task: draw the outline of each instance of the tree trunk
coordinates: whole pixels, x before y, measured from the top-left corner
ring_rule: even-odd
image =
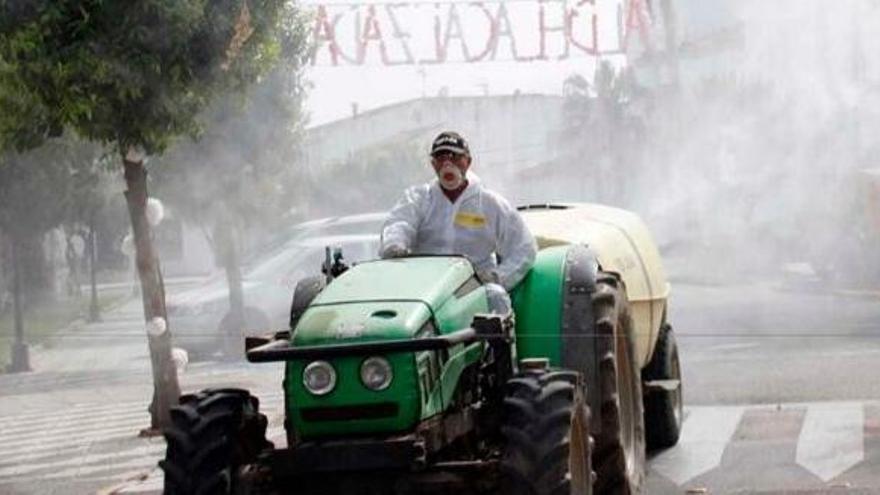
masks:
[[[19,245],[20,241],[14,232],[11,237],[11,248],[13,271],[13,295],[14,341],[11,347],[11,362],[9,366],[9,372],[21,372],[30,371],[28,348],[24,341],[23,332],[23,314],[21,273],[21,250]]]
[[[44,244],[45,235],[26,231],[13,235],[14,245],[17,249],[17,266],[24,269],[19,272],[20,282],[25,299],[24,306],[30,307],[40,302],[54,302],[56,298],[52,281],[54,276],[50,261],[48,260]]]
[[[220,220],[216,227],[214,236],[221,265],[225,270],[229,292],[229,298],[230,310],[220,330],[224,332],[223,339],[225,343],[223,351],[229,358],[239,358],[243,352],[243,331],[245,324],[244,300],[242,278],[239,258],[237,238],[233,227],[228,221]]]
[[[158,260],[154,250],[150,227],[146,215],[146,203],[148,198],[145,167],[142,159],[131,159],[123,155],[124,175],[127,188],[125,195],[131,220],[136,256],[136,265],[140,283],[145,319],[148,329],[154,330],[147,332],[152,368],[154,391],[152,402],[150,406],[151,420],[150,431],[144,433],[155,434],[170,424],[170,408],[177,405],[180,393],[176,368],[171,357],[171,336],[167,323],[164,288]],[[161,319],[158,326],[155,319]]]

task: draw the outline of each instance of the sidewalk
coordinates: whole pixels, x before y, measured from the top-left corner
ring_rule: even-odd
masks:
[[[101,370],[150,370],[149,351],[145,332],[143,304],[139,296],[133,293],[113,308],[104,311],[99,322],[90,322],[80,319],[73,321],[67,328],[61,329],[45,344],[32,346],[30,350],[32,373],[92,371]],[[176,277],[165,280],[168,295],[192,287],[203,281],[204,277]],[[131,288],[131,283],[109,283],[97,285],[99,291],[117,291],[121,288]]]
[[[78,494],[113,493],[108,487],[137,485],[151,493],[161,492],[161,474],[156,467],[165,450],[163,437],[144,438],[137,436],[140,430],[149,426],[150,418],[147,408],[153,395],[152,371],[140,297],[130,297],[121,304],[103,313],[101,322],[91,323],[79,320],[57,333],[48,344],[31,348],[31,372],[0,375],[0,476],[0,493],[33,494]],[[283,367],[242,363],[198,362],[178,370],[178,380],[183,394],[210,387],[240,387],[253,390],[274,418],[283,418]],[[172,281],[169,293],[192,284],[192,280]],[[143,484],[130,481],[152,475],[150,483]],[[272,427],[281,428],[281,419],[275,419]]]

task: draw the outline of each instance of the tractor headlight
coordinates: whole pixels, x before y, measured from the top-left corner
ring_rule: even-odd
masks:
[[[311,393],[318,396],[325,395],[332,391],[335,387],[337,379],[336,372],[332,365],[325,361],[316,361],[309,364],[305,369],[303,373],[303,383],[306,389]]]
[[[393,378],[393,373],[391,365],[388,360],[382,357],[371,357],[363,361],[360,368],[360,375],[362,383],[369,389],[375,391],[380,391],[389,387]]]

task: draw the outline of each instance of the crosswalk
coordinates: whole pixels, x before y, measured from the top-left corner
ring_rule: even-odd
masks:
[[[680,487],[690,482],[715,471],[715,475],[740,471],[743,458],[737,452],[751,452],[752,457],[763,457],[763,461],[756,466],[783,465],[790,471],[799,472],[804,485],[822,486],[846,473],[866,459],[866,449],[870,448],[875,452],[880,451],[880,436],[873,426],[880,422],[880,409],[877,402],[820,402],[816,403],[786,404],[742,407],[734,406],[691,407],[687,409],[681,438],[676,446],[657,455],[651,460],[651,471]]]
[[[150,423],[144,400],[115,402],[107,404],[93,403],[74,404],[61,409],[34,413],[8,414],[0,417],[0,493],[5,485],[25,486],[30,483],[43,483],[53,480],[63,481],[67,479],[105,484],[117,482],[136,473],[152,470],[164,455],[165,443],[162,437],[140,438],[137,433]],[[283,394],[279,391],[260,394],[261,407],[272,419],[269,434],[273,436],[283,435]]]
[[[699,406],[687,407],[681,441],[673,448],[649,457],[648,493],[680,493],[687,487],[723,487],[711,493],[727,493],[724,488],[743,486],[759,492],[765,484],[789,487],[796,482],[798,490],[825,486],[835,482],[870,482],[871,473],[880,473],[880,402],[821,402],[793,404],[736,406]],[[137,433],[149,420],[143,401],[124,401],[110,404],[77,404],[58,410],[0,416],[0,487],[52,480],[92,481],[105,486],[117,485],[111,493],[159,493],[162,485],[161,471],[155,465],[164,455],[165,446],[162,438],[138,438]],[[279,389],[260,394],[261,408],[270,418],[269,436],[283,443],[283,397]],[[123,482],[139,474],[136,481]]]

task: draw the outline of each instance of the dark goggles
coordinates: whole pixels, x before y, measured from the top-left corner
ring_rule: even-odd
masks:
[[[442,150],[432,154],[432,158],[436,160],[441,161],[448,159],[452,161],[457,161],[463,159],[468,155],[453,152],[448,150]]]

